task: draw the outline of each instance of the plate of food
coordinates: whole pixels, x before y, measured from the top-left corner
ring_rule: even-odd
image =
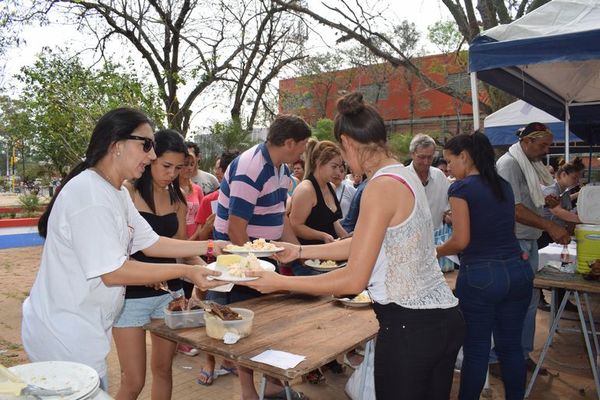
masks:
[[[217,277],[208,277],[209,281],[213,279],[228,282],[238,282],[255,280],[258,277],[250,277],[246,276],[246,272],[257,271],[275,271],[275,266],[271,263],[267,261],[258,259],[255,254],[249,254],[248,256],[244,256],[237,254],[232,254],[228,255],[219,255],[216,261],[208,265],[207,268],[223,273]]]
[[[242,255],[253,254],[258,257],[267,257],[273,254],[284,250],[284,248],[275,246],[275,245],[261,238],[262,239],[256,239],[251,242],[247,242],[242,246],[230,244],[224,247],[223,251],[228,253]]]
[[[326,272],[346,266],[347,262],[338,263],[338,262],[332,260],[328,260],[322,261],[318,259],[307,259],[304,263],[306,266],[318,271],[322,272]]]
[[[372,304],[372,300],[369,295],[366,289],[356,296],[352,298],[335,298],[340,302],[346,306],[351,307],[364,307],[368,306]]]

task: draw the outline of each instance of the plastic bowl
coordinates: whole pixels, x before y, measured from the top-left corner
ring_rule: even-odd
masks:
[[[165,324],[171,329],[175,329],[190,328],[199,327],[204,325],[204,319],[203,317],[205,313],[203,309],[199,309],[186,311],[169,311],[166,307],[164,311],[165,315]]]
[[[206,332],[209,337],[217,339],[223,339],[224,334],[228,332],[238,334],[242,338],[251,334],[254,315],[254,312],[248,309],[240,308],[232,308],[232,310],[238,313],[243,318],[240,320],[225,321],[209,313],[204,313],[204,319],[206,327]]]

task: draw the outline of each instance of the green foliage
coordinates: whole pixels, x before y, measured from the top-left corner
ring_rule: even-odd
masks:
[[[396,156],[399,160],[403,160],[407,158],[409,154],[409,146],[412,139],[412,135],[408,134],[395,133],[390,136],[388,141],[388,145],[391,150]]]
[[[14,212],[11,212],[7,213],[0,213],[0,219],[12,219],[16,218],[16,215],[18,215]]]
[[[446,20],[448,21],[438,21],[428,27],[428,32],[427,36],[430,42],[434,44],[442,53],[446,54],[457,50],[464,39],[459,31],[455,21]]]
[[[222,123],[217,121],[210,129],[212,140],[221,151],[232,150],[238,150],[242,151],[252,146],[254,143],[251,139],[250,132],[244,129],[238,124],[237,124],[232,121]]]
[[[193,140],[199,145],[201,153],[200,168],[206,171],[212,171],[216,160],[224,151],[234,151],[236,150],[241,152],[255,145],[257,141],[252,140],[250,132],[239,124],[231,120],[226,122],[216,122],[210,129],[210,134],[204,135],[196,135]]]
[[[19,100],[18,122],[13,127],[19,137],[30,143],[43,160],[49,162],[55,170],[64,175],[70,167],[80,161],[84,154],[93,128],[99,117],[111,109],[123,106],[139,108],[147,113],[160,125],[164,118],[155,90],[149,87],[130,73],[123,72],[118,64],[106,63],[101,69],[93,70],[85,67],[79,58],[67,56],[68,51],[55,52],[45,49],[38,57],[34,65],[23,68],[18,78],[27,88]]]
[[[410,22],[407,20],[402,20],[398,25],[394,26],[393,31],[392,41],[402,53],[410,57],[412,52],[417,49],[417,46],[420,40],[421,36],[420,32],[418,31],[414,22]]]
[[[315,127],[312,130],[312,135],[320,141],[325,140],[335,141],[333,130],[334,124],[333,120],[325,118],[318,120]]]
[[[29,217],[33,216],[40,206],[40,200],[37,194],[26,194],[18,196],[18,201],[21,206],[25,211],[24,216]]]

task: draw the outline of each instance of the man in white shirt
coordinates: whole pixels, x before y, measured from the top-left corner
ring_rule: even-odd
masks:
[[[432,217],[434,229],[440,228],[443,221],[444,213],[449,209],[448,196],[449,181],[441,170],[431,166],[433,161],[436,149],[435,141],[430,136],[423,134],[417,134],[411,141],[409,148],[412,160],[408,168],[416,174],[419,178],[424,187]]]
[[[206,195],[219,189],[219,182],[216,177],[212,174],[197,168],[195,175],[191,177],[192,182],[198,185],[202,188],[203,194]],[[187,141],[186,145],[188,149],[193,151],[196,159],[196,164],[200,159],[200,150],[197,144],[193,142]]]

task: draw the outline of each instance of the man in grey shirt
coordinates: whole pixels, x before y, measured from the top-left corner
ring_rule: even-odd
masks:
[[[541,235],[542,231],[546,231],[556,243],[569,244],[570,236],[564,228],[542,217],[543,205],[536,205],[528,185],[526,176],[512,149],[497,160],[498,173],[509,182],[514,193],[516,221],[516,235],[523,253],[527,257],[533,272],[537,272],[538,264],[538,253],[537,240]],[[530,163],[541,161],[548,152],[550,146],[553,141],[553,136],[551,132],[545,125],[538,123],[531,123],[518,133],[519,142],[513,145],[520,148]],[[524,356],[528,361],[528,369],[535,366],[529,357],[529,353],[533,350],[536,313],[540,293],[539,289],[534,289],[532,297],[523,326],[522,341]]]
[[[202,190],[204,195],[208,194],[218,189],[219,189],[219,182],[215,176],[207,172],[197,168],[196,174],[191,177],[192,182],[200,186]],[[196,164],[200,159],[200,150],[197,144],[189,141],[185,143],[189,151],[193,151],[194,155],[196,159]]]

